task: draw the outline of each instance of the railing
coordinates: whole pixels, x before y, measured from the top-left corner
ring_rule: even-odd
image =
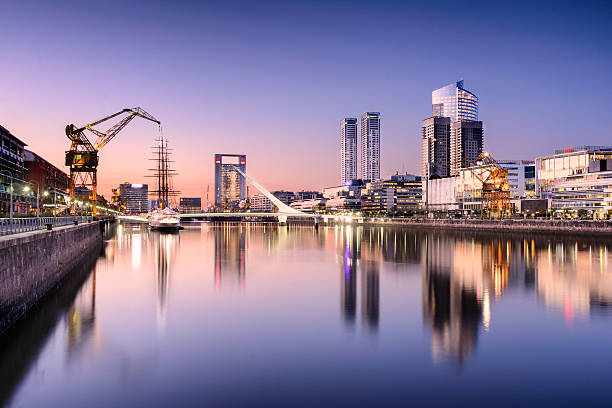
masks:
[[[56,227],[70,225],[77,223],[85,223],[93,221],[95,217],[89,216],[68,216],[64,217],[16,218],[11,219],[7,218],[0,218],[0,236],[26,232],[44,229],[46,229],[49,224],[53,227]]]

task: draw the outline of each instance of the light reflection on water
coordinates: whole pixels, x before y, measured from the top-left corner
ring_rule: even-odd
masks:
[[[584,238],[504,236],[493,234],[448,233],[348,226],[321,228],[259,224],[192,224],[178,234],[153,233],[138,225],[119,225],[78,294],[66,293],[21,324],[3,345],[0,373],[10,379],[1,390],[0,401],[14,406],[49,405],[82,406],[165,406],[178,399],[187,405],[314,405],[394,404],[406,400],[436,404],[500,402],[493,386],[500,377],[514,394],[500,403],[510,405],[525,401],[598,403],[610,401],[612,394],[603,384],[570,381],[577,371],[606,374],[612,360],[608,349],[612,335],[609,312],[612,299],[612,267],[609,241]],[[22,370],[15,370],[16,361],[24,361]],[[563,389],[572,384],[572,393]],[[559,376],[567,375],[567,385]]]

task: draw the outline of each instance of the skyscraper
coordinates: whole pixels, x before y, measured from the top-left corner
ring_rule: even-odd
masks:
[[[451,126],[450,149],[450,176],[458,174],[458,169],[469,166],[471,163],[475,162],[478,157],[483,151],[483,127],[481,121],[460,120],[462,121],[453,122]]]
[[[471,92],[463,88],[463,80],[445,86],[432,92],[432,117],[450,117],[452,122],[464,120],[478,121],[478,97]]]
[[[138,184],[124,183],[119,185],[119,189],[121,196],[121,202],[125,208],[125,213],[145,213],[149,210],[148,205],[148,184]]]
[[[422,178],[424,182],[432,177],[438,178],[443,177],[448,177],[450,174],[450,147],[451,125],[450,117],[434,117],[423,120],[422,125]]]
[[[241,201],[246,200],[246,180],[236,171],[235,167],[239,168],[241,171],[246,172],[246,155],[234,154],[215,154],[215,206],[222,208],[238,208]]]
[[[365,112],[361,118],[361,178],[368,180],[376,180],[380,179],[380,112]]]
[[[356,118],[344,118],[341,122],[341,179],[342,185],[350,184],[352,180],[357,179],[357,158],[358,154],[357,145],[357,134],[358,122]]]

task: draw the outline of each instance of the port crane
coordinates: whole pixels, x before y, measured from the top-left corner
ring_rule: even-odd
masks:
[[[481,216],[495,217],[501,219],[510,214],[510,206],[508,177],[508,170],[500,166],[498,162],[487,152],[482,152],[474,162],[467,160],[465,168],[481,183],[481,189],[475,190],[480,192],[482,200],[481,209]]]
[[[65,131],[67,136],[71,142],[70,150],[66,151],[65,161],[65,165],[70,167],[70,185],[69,190],[72,209],[75,196],[75,187],[91,187],[91,193],[90,198],[92,202],[92,210],[94,215],[98,214],[96,208],[97,190],[97,169],[99,162],[98,151],[111,141],[128,123],[136,117],[140,117],[161,125],[160,121],[139,107],[134,108],[127,108],[79,128],[73,124],[67,125]],[[128,114],[105,132],[96,129],[93,127],[123,114]],[[86,135],[86,131],[90,132],[97,138],[93,144]]]

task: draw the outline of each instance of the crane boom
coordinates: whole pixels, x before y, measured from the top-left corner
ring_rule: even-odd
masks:
[[[91,199],[93,202],[93,212],[96,213],[97,181],[98,151],[111,141],[127,124],[137,116],[161,125],[160,121],[139,107],[134,108],[127,108],[79,128],[73,124],[67,125],[65,131],[67,136],[71,141],[70,150],[66,151],[66,166],[70,166],[70,192],[71,200],[74,200],[75,190],[75,186],[91,187]],[[95,129],[95,126],[121,115],[126,114],[128,115],[111,127],[105,132]],[[93,144],[86,135],[84,131],[89,131],[98,137]]]

